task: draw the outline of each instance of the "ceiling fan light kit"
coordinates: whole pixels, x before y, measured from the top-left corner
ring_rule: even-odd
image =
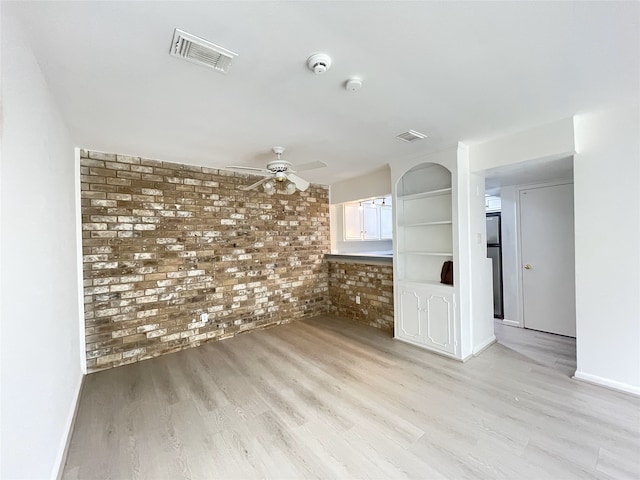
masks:
[[[263,186],[263,191],[264,189],[265,193],[270,194],[270,195],[275,193],[275,183],[271,180],[269,180],[265,182]]]
[[[286,193],[290,195],[296,192],[296,185],[292,182],[287,182],[285,189]]]

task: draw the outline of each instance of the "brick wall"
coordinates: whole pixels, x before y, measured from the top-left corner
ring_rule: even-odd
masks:
[[[237,189],[256,180],[226,171],[81,150],[83,262],[87,365],[89,373],[130,363],[236,335],[241,332],[328,312],[328,280],[323,255],[329,251],[329,213],[327,188],[312,184],[306,192],[268,196],[260,189],[248,192]],[[210,316],[207,324],[199,320],[205,311]]]
[[[391,332],[394,326],[393,284],[393,270],[392,265],[380,265],[357,263],[328,261],[329,279],[330,312],[338,316],[350,319]],[[356,304],[355,296],[360,296],[360,304]]]

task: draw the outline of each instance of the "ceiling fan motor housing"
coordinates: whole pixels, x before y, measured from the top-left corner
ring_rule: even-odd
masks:
[[[281,172],[285,172],[290,169],[291,165],[291,163],[287,161],[281,160],[274,160],[276,161],[269,162],[267,165],[267,169],[272,172],[274,173]]]

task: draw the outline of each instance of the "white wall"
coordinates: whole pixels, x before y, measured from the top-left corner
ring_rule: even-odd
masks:
[[[505,165],[534,159],[539,160],[547,160],[565,158],[572,155],[574,151],[574,127],[572,118],[566,118],[511,135],[472,145],[470,149],[471,155],[470,167],[472,172],[477,172]]]
[[[627,107],[575,116],[576,154],[574,165],[576,260],[577,344],[578,361],[576,377],[605,384],[640,394],[640,121],[640,105],[631,101]]]
[[[513,325],[522,326],[519,285],[518,281],[519,269],[519,256],[517,246],[518,231],[517,228],[517,193],[515,185],[514,186],[501,187],[501,217],[502,251],[503,295],[504,322]]]
[[[74,151],[68,133],[19,24],[11,15],[10,8],[2,4],[2,89],[3,113],[1,183],[1,313],[2,317],[1,356],[1,478],[54,478],[57,474],[81,382],[76,242]]]
[[[461,269],[458,282],[460,310],[460,323],[462,331],[462,348],[463,358],[478,353],[495,341],[493,326],[491,264],[486,255],[486,232],[484,175],[471,173],[469,149],[465,144],[459,144],[457,151],[457,181],[458,219],[456,228],[459,239],[458,254],[457,258]]]
[[[386,166],[369,174],[331,184],[330,189],[330,204],[336,204],[383,196],[391,194],[391,179],[389,167]]]
[[[473,321],[472,325],[473,343],[473,353],[477,354],[495,342],[492,287],[493,285],[491,260],[487,258],[486,222],[484,188],[485,181],[484,175],[470,174],[470,189],[471,193],[469,206],[470,212],[470,224],[471,240],[470,244],[472,268],[472,301]]]

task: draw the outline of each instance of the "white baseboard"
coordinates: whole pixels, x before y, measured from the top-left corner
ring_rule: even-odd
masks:
[[[417,342],[414,342],[395,336],[394,335],[393,339],[407,344],[415,346],[424,350],[428,352],[436,354],[441,356],[446,357],[459,362],[465,362],[473,355],[469,355],[463,358],[458,357],[452,354],[438,350],[430,348],[424,345]]]
[[[85,375],[81,375],[80,379],[76,388],[75,399],[71,406],[65,425],[65,434],[61,441],[51,477],[53,479],[61,480],[66,462],[69,447],[71,439],[82,392],[84,384]]]
[[[588,383],[637,396],[640,396],[640,387],[635,386],[593,375],[576,371],[573,377],[574,379]]]
[[[507,319],[503,319],[502,322],[503,324],[516,327],[521,327],[520,323],[519,322]]]
[[[476,356],[483,352],[485,350],[497,341],[495,335],[493,335],[479,345],[476,346],[473,350],[473,355]]]

